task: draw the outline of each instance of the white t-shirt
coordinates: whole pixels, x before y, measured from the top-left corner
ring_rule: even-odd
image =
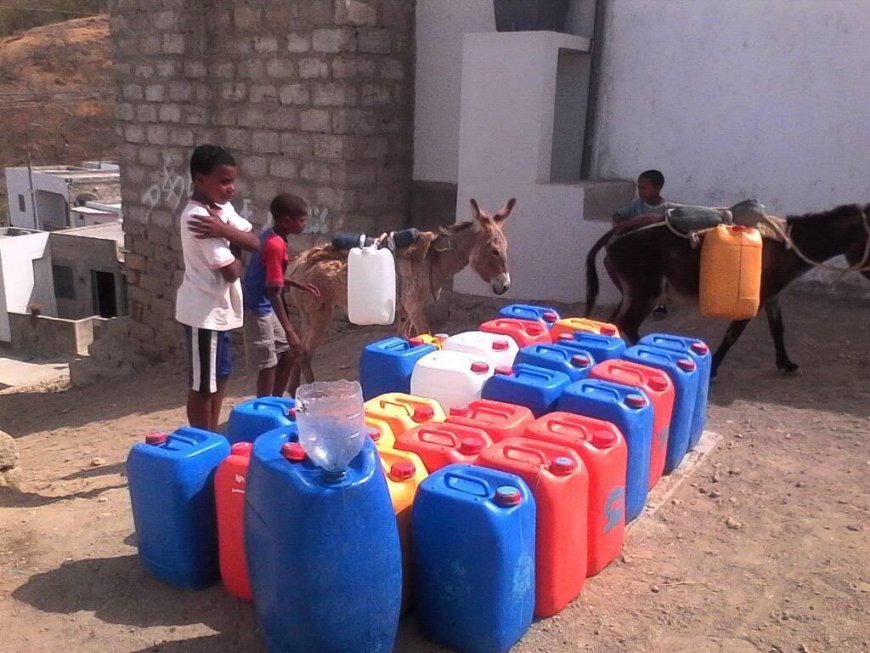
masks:
[[[193,215],[207,216],[208,212],[204,205],[190,200],[180,216],[180,227],[184,264],[184,276],[177,293],[175,317],[178,322],[196,328],[224,331],[241,327],[243,322],[243,307],[241,283],[238,279],[231,283],[226,281],[219,269],[235,261],[228,240],[221,238],[198,239],[188,228]],[[231,203],[221,205],[221,220],[246,233],[252,230],[252,224],[237,214]]]

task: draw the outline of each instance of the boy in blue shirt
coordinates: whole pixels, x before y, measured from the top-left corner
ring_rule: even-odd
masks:
[[[290,259],[286,240],[288,236],[301,234],[305,227],[309,210],[305,200],[289,193],[281,193],[273,199],[270,209],[274,225],[260,235],[260,251],[251,258],[244,279],[245,337],[249,358],[258,366],[257,396],[282,396],[286,389],[294,361],[301,352],[301,341],[290,320],[284,298],[285,272]],[[311,293],[320,298],[320,290],[314,285],[287,280],[286,284]]]

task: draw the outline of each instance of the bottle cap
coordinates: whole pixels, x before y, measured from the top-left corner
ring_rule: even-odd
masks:
[[[376,428],[370,426],[366,427],[366,431],[369,436],[374,442],[378,442],[381,437],[381,432]]]
[[[151,445],[159,445],[164,444],[167,440],[169,436],[167,433],[161,432],[155,433],[147,434],[145,438],[145,443]]]
[[[522,497],[521,493],[518,488],[511,486],[501,486],[497,488],[495,495],[494,502],[498,505],[504,507],[510,507],[515,506],[521,503]]]
[[[558,320],[558,316],[555,312],[551,311],[547,311],[542,314],[542,318],[545,322],[550,323],[554,323]]]
[[[615,336],[618,332],[615,326],[607,324],[601,326],[599,330],[602,335],[611,336]]]
[[[288,442],[283,444],[280,451],[282,456],[289,461],[294,462],[302,461],[306,459],[307,455],[301,444],[294,442]]]
[[[471,364],[471,371],[476,374],[484,374],[490,371],[489,364],[483,361],[476,361]]]
[[[549,464],[549,470],[554,474],[560,476],[568,475],[576,469],[577,465],[574,459],[565,456],[558,456]]]
[[[476,437],[465,437],[461,439],[459,449],[460,453],[467,455],[476,455],[480,453],[484,447],[484,442],[480,439]]]
[[[416,467],[413,462],[407,460],[405,461],[398,461],[393,463],[390,468],[389,475],[392,480],[397,481],[401,481],[410,479],[414,477],[416,473]]]
[[[470,407],[466,404],[456,404],[450,408],[449,412],[451,416],[463,417],[468,415],[470,412]]]
[[[647,402],[646,398],[642,395],[638,394],[631,394],[626,396],[625,401],[628,406],[632,408],[642,408],[646,406]]]
[[[249,442],[237,442],[232,445],[231,450],[231,455],[244,456],[250,455],[253,447],[253,443]]]
[[[590,365],[591,361],[589,357],[584,355],[576,355],[571,358],[570,363],[573,367],[586,367]]]
[[[508,341],[499,339],[492,342],[492,349],[497,352],[506,351],[509,349],[509,345]]]
[[[409,344],[416,347],[417,346],[423,345],[426,343],[425,342],[422,338],[418,336],[419,337],[414,337],[409,339]]]
[[[426,422],[432,420],[435,415],[434,407],[427,405],[415,406],[412,416],[413,421],[420,423]]]
[[[494,373],[497,375],[507,376],[511,376],[515,373],[512,368],[508,366],[499,366],[495,368]]]
[[[593,446],[599,449],[606,449],[611,447],[616,443],[618,438],[615,433],[604,431],[593,432],[590,442]]]
[[[661,378],[652,378],[648,380],[648,384],[651,389],[656,392],[664,392],[668,387],[668,382]]]
[[[692,351],[700,355],[705,355],[709,353],[709,348],[706,343],[702,342],[694,342],[691,346]]]
[[[696,370],[696,366],[693,360],[687,359],[679,359],[677,362],[677,366],[682,370],[686,372],[692,372]]]

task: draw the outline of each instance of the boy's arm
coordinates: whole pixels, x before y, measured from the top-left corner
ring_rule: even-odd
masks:
[[[246,231],[240,229],[233,224],[225,222],[221,219],[219,212],[209,205],[207,216],[192,214],[188,229],[199,239],[218,238],[224,238],[232,245],[253,252],[259,250],[259,239],[250,228]]]
[[[268,286],[266,289],[266,295],[269,299],[276,316],[284,331],[287,338],[288,344],[297,349],[301,347],[301,341],[290,320],[283,297],[282,288],[274,286]]]
[[[236,258],[226,266],[219,268],[219,271],[223,277],[227,282],[232,283],[240,278],[242,269],[240,259]]]
[[[321,298],[321,293],[319,289],[315,284],[309,283],[303,283],[295,281],[291,279],[286,281],[286,285],[294,287],[303,291],[309,292],[316,298]]]

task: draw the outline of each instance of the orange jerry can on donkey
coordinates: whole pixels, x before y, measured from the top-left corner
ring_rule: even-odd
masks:
[[[249,579],[245,554],[243,520],[245,500],[246,480],[253,444],[249,442],[239,442],[232,446],[230,455],[220,464],[215,473],[215,492],[218,534],[220,573],[225,589],[233,595],[248,601],[253,600]]]
[[[699,310],[702,316],[741,320],[754,318],[759,309],[762,266],[763,240],[757,229],[740,225],[720,225],[705,234],[701,254],[699,289]]]

